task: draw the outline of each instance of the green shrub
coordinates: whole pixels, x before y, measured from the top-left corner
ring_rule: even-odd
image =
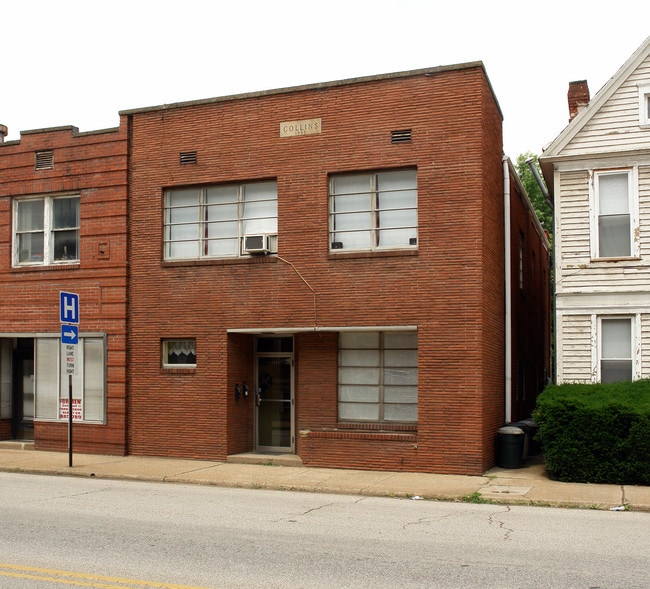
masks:
[[[537,439],[542,445],[548,471],[552,477],[562,481],[579,482],[650,485],[650,379],[632,382],[605,384],[576,384],[554,385],[547,387],[538,398],[533,417],[538,426]]]

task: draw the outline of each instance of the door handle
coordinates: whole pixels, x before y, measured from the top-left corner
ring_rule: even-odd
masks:
[[[259,391],[256,395],[256,401],[257,407],[260,407],[262,401],[262,397],[260,392]]]

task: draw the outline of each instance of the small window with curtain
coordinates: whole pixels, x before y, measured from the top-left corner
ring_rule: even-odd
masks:
[[[197,360],[196,353],[196,341],[193,339],[167,339],[162,341],[163,365],[164,368],[184,367],[191,368],[196,367]]]
[[[334,252],[363,250],[370,251],[405,248],[417,249],[417,171],[413,169],[336,175],[330,176],[330,250]]]

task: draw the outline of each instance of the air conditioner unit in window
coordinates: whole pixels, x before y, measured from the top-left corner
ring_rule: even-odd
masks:
[[[265,234],[258,235],[248,235],[244,236],[244,244],[243,249],[245,253],[254,254],[265,254],[270,251],[269,244],[269,236]]]

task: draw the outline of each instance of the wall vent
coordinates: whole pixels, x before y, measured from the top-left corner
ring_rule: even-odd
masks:
[[[397,130],[391,131],[391,143],[396,144],[401,143],[412,142],[412,129],[405,129],[403,130]]]
[[[35,170],[42,170],[53,169],[53,152],[50,150],[46,151],[37,151],[35,154]]]
[[[198,160],[197,159],[197,151],[192,151],[188,152],[180,152],[180,165],[191,164],[196,164]]]

